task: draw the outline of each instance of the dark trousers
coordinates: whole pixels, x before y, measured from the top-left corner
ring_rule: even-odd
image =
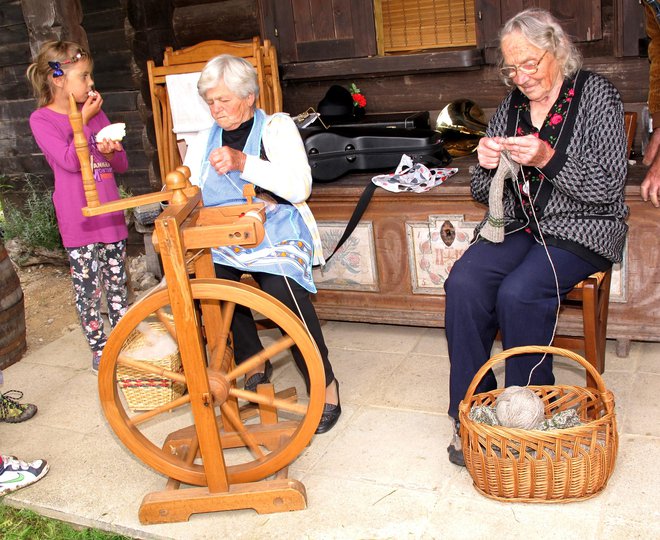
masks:
[[[557,275],[558,288],[545,248],[524,231],[506,235],[503,243],[496,244],[481,240],[470,246],[453,267],[444,285],[446,296],[445,322],[450,362],[450,393],[449,416],[458,419],[458,407],[478,369],[490,358],[492,347],[499,328],[504,349],[527,345],[550,345],[553,336],[559,296],[562,300],[574,286],[597,270],[594,266],[566,250],[549,246],[548,250]],[[544,356],[531,354],[517,356],[507,360],[505,368],[505,386],[526,386],[532,369]],[[533,371],[529,385],[553,385],[552,358],[549,354]],[[476,392],[485,392],[497,388],[497,380],[490,370],[483,378]]]
[[[315,342],[322,358],[325,373],[326,387],[334,380],[334,374],[328,358],[328,351],[317,315],[314,308],[308,291],[291,278],[287,279],[295,298],[295,304],[283,275],[256,272],[251,274],[262,290],[280,301],[300,317],[301,315]],[[259,338],[255,323],[250,310],[243,306],[237,306],[231,326],[233,335],[235,360],[238,364],[262,350],[263,347]],[[244,272],[231,267],[215,264],[215,273],[218,278],[239,281]],[[298,347],[293,347],[292,352],[295,362],[304,378],[307,389],[309,391],[309,378],[305,363]]]

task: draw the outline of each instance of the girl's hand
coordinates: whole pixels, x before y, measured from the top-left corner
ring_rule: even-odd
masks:
[[[113,141],[109,139],[104,139],[100,142],[97,142],[97,147],[99,151],[103,154],[106,159],[111,160],[114,155],[114,152],[119,152],[123,151],[123,147],[120,141]]]
[[[499,165],[500,155],[501,152],[504,148],[503,143],[505,139],[504,137],[482,137],[479,141],[477,148],[478,159],[480,166],[486,169],[494,169]]]
[[[230,171],[235,170],[243,172],[246,160],[246,155],[242,152],[225,146],[214,149],[210,154],[209,159],[210,165],[220,174],[224,174]]]
[[[509,151],[513,160],[523,165],[542,168],[546,165],[554,155],[555,151],[548,143],[533,135],[528,135],[517,137],[509,137],[505,139],[503,145],[505,149]]]
[[[81,112],[82,114],[83,124],[86,125],[89,121],[92,118],[101,110],[103,99],[100,93],[93,91],[88,96],[86,100],[83,104]]]

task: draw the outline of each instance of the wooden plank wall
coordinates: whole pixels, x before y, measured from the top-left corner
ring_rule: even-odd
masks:
[[[208,39],[243,40],[259,34],[258,0],[80,0],[83,14],[82,22],[95,63],[95,81],[105,100],[104,109],[113,122],[124,121],[128,127],[125,143],[129,153],[130,171],[119,177],[119,181],[136,194],[160,188],[146,69],[146,61],[152,57],[160,65],[165,46],[180,48]],[[478,103],[488,114],[494,109],[507,91],[491,66],[471,70],[437,73],[394,74],[348,78],[342,74],[321,80],[283,79],[284,111],[295,114],[316,106],[332,83],[348,86],[354,81],[368,98],[368,111],[375,112],[428,110],[436,113],[452,99],[469,98]],[[20,184],[23,173],[28,171],[50,177],[51,173],[32,138],[27,121],[34,104],[24,73],[31,60],[29,38],[19,0],[0,0],[0,173]],[[645,104],[648,85],[648,64],[647,59],[633,56],[617,58],[605,51],[613,49],[614,7],[612,0],[603,0],[603,43],[585,46],[586,66],[609,77],[620,91],[627,109],[640,112]],[[642,129],[638,129],[635,147],[639,150]]]
[[[125,33],[126,12],[120,0],[81,0],[83,15],[82,25],[87,33],[90,51],[94,60],[94,76],[95,86],[104,97],[103,110],[112,122],[126,122],[127,132],[123,142],[130,165],[128,172],[117,175],[117,182],[132,193],[136,194],[148,191],[144,181],[148,177],[149,163],[143,143],[143,122],[138,109],[140,83],[133,76],[135,70],[133,54]]]
[[[24,21],[20,0],[0,0],[0,179],[0,184],[12,185],[14,178],[21,176],[24,171],[43,171],[45,161],[33,156],[34,144],[27,121],[30,113],[34,108],[29,86],[24,74],[31,61],[27,27]],[[12,202],[20,201],[22,195],[18,195]]]
[[[37,175],[49,186],[53,185],[52,172],[31,134],[29,126],[29,116],[36,106],[30,86],[25,76],[26,69],[32,61],[28,32],[20,0],[0,0],[0,173],[8,179],[4,182],[13,186],[11,192],[5,194],[8,200],[15,204],[22,199],[26,172]],[[90,50],[95,62],[94,83],[104,97],[103,110],[113,122],[126,122],[128,135],[124,141],[131,167],[128,172],[117,176],[118,183],[136,193],[145,192],[144,180],[148,169],[142,137],[143,123],[137,112],[138,87],[132,76],[132,55],[124,35],[125,11],[120,0],[83,0],[81,4],[83,15],[82,25],[85,29]],[[56,28],[52,33],[38,36],[39,42],[61,36]]]

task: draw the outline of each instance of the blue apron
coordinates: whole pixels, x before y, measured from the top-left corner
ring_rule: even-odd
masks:
[[[211,250],[214,263],[234,267],[247,273],[262,272],[290,277],[310,292],[315,293],[316,289],[312,279],[312,265],[313,249],[312,237],[298,210],[293,205],[283,204],[273,204],[256,197],[256,202],[266,202],[265,237],[261,244],[253,248],[245,248],[237,245],[217,247]],[[200,174],[200,180],[204,205],[209,207],[245,204],[246,200],[243,196],[243,186],[249,183],[242,179],[239,171],[233,171],[220,175],[210,164],[208,159],[211,151],[221,146],[222,136],[222,129],[215,123],[210,132]],[[254,122],[243,151],[247,155],[259,156],[261,148],[261,134],[265,124],[265,115],[262,110],[256,109],[254,117]]]

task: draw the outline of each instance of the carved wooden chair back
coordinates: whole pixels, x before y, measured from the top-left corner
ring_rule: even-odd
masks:
[[[171,75],[200,72],[208,60],[220,54],[231,54],[248,60],[256,69],[260,90],[256,105],[269,114],[282,111],[282,95],[279,77],[276,51],[268,39],[262,45],[258,37],[254,37],[251,42],[230,42],[218,40],[205,41],[190,47],[176,50],[170,47],[166,48],[162,66],[156,66],[153,60],[149,60],[147,64],[155,131],[160,168],[161,179],[181,164],[181,157],[173,124],[172,110],[169,100],[166,76]]]

